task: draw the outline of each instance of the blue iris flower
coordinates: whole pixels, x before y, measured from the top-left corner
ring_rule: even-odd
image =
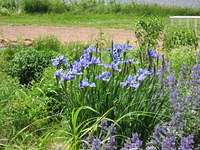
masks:
[[[93,52],[97,52],[96,48],[94,46],[90,46],[85,50],[84,51],[85,55],[87,53],[88,54]]]
[[[116,71],[122,72],[121,71],[123,70],[117,67],[121,64],[121,61],[117,60],[114,60],[114,62],[113,60],[111,64],[98,64],[100,65],[106,67],[104,68],[112,69]]]
[[[155,50],[148,50],[148,54],[149,54],[151,58],[162,58],[162,56],[158,54]]]
[[[144,74],[144,75],[148,75],[152,74],[150,71],[141,69],[137,69],[139,70],[137,71],[139,75]]]
[[[97,85],[94,83],[89,83],[89,80],[86,78],[82,80],[79,85],[79,88],[91,87],[95,87]]]
[[[101,63],[99,58],[92,57],[89,63],[92,64],[100,64]]]
[[[51,59],[52,64],[53,66],[57,66],[63,63],[64,64],[68,62],[68,60],[64,59],[64,56],[60,56],[54,59]]]
[[[123,87],[130,85],[129,86],[134,88],[138,88],[140,84],[139,83],[134,76],[131,75],[130,74],[125,82],[121,82],[120,85]]]
[[[63,70],[61,68],[59,71],[58,69],[54,75],[54,78],[58,78],[58,77],[62,76],[62,72]]]
[[[107,72],[102,72],[100,75],[95,78],[97,80],[102,79],[102,80],[107,82],[110,81],[110,77],[113,75],[111,73],[106,71]]]

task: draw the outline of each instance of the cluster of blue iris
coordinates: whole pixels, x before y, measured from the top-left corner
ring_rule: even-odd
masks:
[[[92,56],[92,53],[101,53],[101,51],[97,50],[94,46],[90,46],[90,47],[83,51],[83,55],[80,56],[79,60],[77,60],[70,64],[68,62],[63,56],[60,56],[56,58],[51,60],[53,65],[53,66],[57,67],[64,64],[67,67],[65,67],[68,71],[66,74],[63,69],[58,69],[53,77],[60,81],[58,82],[61,83],[64,81],[71,81],[76,80],[75,76],[79,76],[83,75],[83,70],[90,67],[92,65],[102,66],[107,69],[111,69],[112,71],[116,71],[121,72],[122,70],[120,67],[121,64],[140,64],[132,59],[130,59],[124,60],[121,55],[126,53],[129,50],[133,49],[133,47],[126,44],[121,44],[123,45],[117,44],[113,44],[113,47],[107,49],[111,58],[112,58],[112,62],[110,64],[106,64],[101,62],[100,58],[99,58]],[[146,70],[139,69],[137,75],[135,76],[129,75],[126,81],[120,83],[121,86],[124,87],[128,85],[129,85],[134,88],[138,88],[140,84],[140,81],[143,81],[146,77],[146,76],[151,74],[152,73]],[[106,82],[110,81],[112,75],[109,71],[104,71],[94,79],[99,80],[101,79]],[[95,83],[91,83],[88,78],[84,78],[81,82],[80,80],[79,88],[92,87],[96,87]],[[153,57],[159,57],[159,55],[153,50],[149,50],[150,55]]]

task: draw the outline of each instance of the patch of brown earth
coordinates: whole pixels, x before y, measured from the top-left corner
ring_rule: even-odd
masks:
[[[49,35],[54,35],[58,37],[62,42],[63,43],[67,43],[71,42],[78,41],[85,43],[89,43],[88,42],[93,40],[98,37],[102,31],[105,35],[105,39],[108,40],[112,40],[117,43],[124,43],[128,40],[131,44],[135,44],[136,42],[134,31],[129,30],[117,29],[102,29],[102,30],[94,28],[78,27],[62,27],[42,26],[0,26],[0,37],[11,40],[11,41],[15,41],[18,39],[34,39],[40,36]]]

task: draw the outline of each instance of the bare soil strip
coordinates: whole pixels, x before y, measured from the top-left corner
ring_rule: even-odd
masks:
[[[105,39],[108,40],[112,40],[117,43],[123,43],[129,40],[131,44],[135,44],[136,42],[135,36],[134,32],[130,30],[116,29],[102,29],[102,30],[94,28],[78,27],[63,27],[43,26],[0,26],[0,37],[3,38],[13,41],[15,41],[18,39],[34,39],[40,36],[49,35],[54,35],[58,37],[62,42],[63,43],[67,43],[71,42],[78,41],[85,43],[89,43],[88,42],[93,40],[99,36],[100,32],[103,32],[105,35]]]

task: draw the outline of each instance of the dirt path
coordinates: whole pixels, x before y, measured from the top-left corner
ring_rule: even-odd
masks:
[[[136,39],[133,31],[120,29],[104,29],[102,30],[93,28],[77,27],[62,27],[42,26],[0,26],[0,37],[2,37],[10,40],[25,39],[33,39],[39,37],[37,36],[46,35],[54,35],[58,37],[63,43],[66,43],[74,41],[80,41],[86,43],[89,41],[93,40],[98,37],[99,33],[101,32],[105,33],[105,37],[107,40],[111,40],[111,39],[118,43],[123,43],[127,41],[128,40],[133,44],[135,43]]]

